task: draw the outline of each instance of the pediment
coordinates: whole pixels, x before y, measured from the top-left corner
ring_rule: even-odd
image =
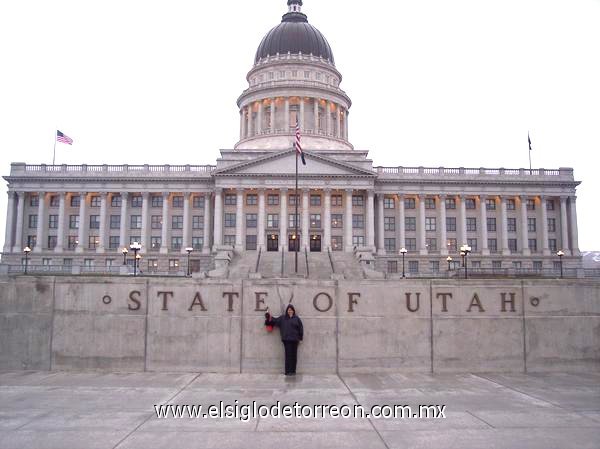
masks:
[[[295,150],[289,149],[258,158],[221,169],[214,172],[214,176],[279,176],[284,177],[291,176],[295,176],[296,164],[296,157]],[[306,165],[303,165],[299,158],[298,172],[301,177],[311,176],[345,177],[376,177],[375,173],[353,165],[320,155],[316,152],[305,151],[305,155]]]

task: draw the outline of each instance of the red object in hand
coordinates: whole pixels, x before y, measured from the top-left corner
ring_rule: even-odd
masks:
[[[273,330],[273,326],[271,325],[267,325],[265,326],[267,331],[268,332],[272,332]],[[267,321],[271,321],[271,317],[270,313],[268,313],[268,317]]]

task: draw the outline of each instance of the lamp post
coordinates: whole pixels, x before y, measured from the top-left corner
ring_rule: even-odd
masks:
[[[126,265],[126,259],[128,252],[128,250],[125,246],[121,251],[123,255],[123,265]]]
[[[28,269],[28,256],[31,251],[31,248],[27,246],[26,246],[23,251],[25,255],[25,264],[24,273],[26,276]]]
[[[130,245],[130,249],[135,252],[134,253],[134,277],[137,276],[138,251],[142,250],[141,249],[141,244],[138,242],[134,242]]]
[[[469,278],[468,277],[467,267],[468,263],[467,258],[468,260],[468,255],[471,251],[471,247],[466,244],[465,244],[460,247],[461,252],[461,256],[463,256],[463,261],[465,273],[465,279]]]
[[[402,278],[405,278],[405,254],[408,252],[406,248],[405,249],[404,247],[400,249],[400,253],[402,256]]]
[[[560,250],[556,253],[559,258],[560,264],[560,277],[563,278],[563,266],[562,257],[563,257],[565,253],[561,250]]]
[[[139,269],[140,265],[140,262],[142,258],[141,254],[136,254],[135,259],[135,263],[136,267],[140,270],[139,271],[141,275],[141,269]]]
[[[190,263],[190,255],[193,251],[193,249],[192,247],[188,247],[184,249],[187,253],[187,275],[188,277],[191,276]]]
[[[448,273],[451,269],[451,263],[453,260],[454,259],[450,256],[448,256],[446,260],[448,264]]]

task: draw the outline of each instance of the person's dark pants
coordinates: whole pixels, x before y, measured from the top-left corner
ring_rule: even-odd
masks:
[[[296,372],[297,358],[297,354],[298,342],[288,341],[284,341],[285,355],[285,374],[295,374]]]

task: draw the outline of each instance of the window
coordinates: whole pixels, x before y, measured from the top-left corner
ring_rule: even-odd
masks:
[[[549,239],[548,241],[548,245],[551,252],[556,253],[557,251],[557,240],[555,239]]]
[[[466,198],[465,201],[465,205],[466,209],[476,209],[476,204],[475,199],[471,198]]]
[[[415,209],[416,205],[415,200],[414,198],[405,198],[404,201],[404,205],[405,209]]]
[[[413,274],[417,274],[419,271],[419,262],[417,261],[409,261],[408,264],[408,269],[409,273]]]
[[[456,209],[456,199],[454,198],[446,198],[445,203],[445,205],[446,209]]]
[[[430,269],[431,273],[439,273],[440,269],[440,265],[439,261],[429,261]]]
[[[343,215],[341,214],[332,214],[331,217],[331,227],[334,228],[343,228]]]
[[[131,207],[134,208],[141,208],[143,203],[143,199],[141,195],[132,195],[131,200]]]
[[[495,199],[486,199],[486,210],[496,210],[496,203]]]
[[[180,266],[179,259],[169,259],[169,269],[172,270],[177,270],[179,267]]]
[[[516,218],[508,218],[507,221],[507,226],[508,232],[515,232],[517,231]]]
[[[408,231],[416,231],[416,217],[405,217],[405,230]]]
[[[205,206],[205,197],[203,196],[193,196],[192,205],[193,208],[198,209],[203,209]]]
[[[556,272],[557,271],[561,270],[561,262],[559,261],[554,261],[553,264],[553,268]]]
[[[354,248],[355,247],[360,246],[364,246],[365,241],[364,236],[353,236],[352,240]]]
[[[184,204],[184,196],[181,195],[177,195],[172,197],[172,207],[175,208],[183,208]]]
[[[470,232],[476,232],[477,230],[477,219],[473,217],[467,217],[466,221],[467,231]]]
[[[289,204],[290,206],[294,206],[296,205],[298,201],[298,196],[300,195],[291,194],[293,195],[289,195]]]
[[[310,72],[308,71],[304,71],[304,77],[305,79],[309,79],[310,77]]]
[[[447,247],[449,252],[457,252],[458,250],[457,243],[457,239],[453,238],[449,238],[447,242]]]
[[[246,214],[246,228],[256,228],[257,226],[257,214]]]
[[[258,195],[256,194],[248,194],[246,197],[246,205],[250,206],[254,206],[258,205]]]
[[[537,252],[537,239],[528,239],[528,246],[531,252]]]
[[[434,217],[426,217],[425,220],[425,230],[428,231],[436,231],[436,218]]]
[[[527,220],[528,232],[536,232],[536,219],[534,218],[528,218]]]
[[[268,73],[269,77],[269,80],[273,80],[274,78],[274,72],[270,72]]]
[[[48,220],[48,228],[51,229],[57,229],[58,227],[58,215],[49,215]]]
[[[492,268],[495,269],[501,269],[502,267],[502,261],[496,260],[494,261],[492,261]]]
[[[121,207],[122,203],[122,199],[121,195],[112,195],[111,198],[111,207]]]
[[[32,249],[36,246],[37,241],[37,237],[34,235],[29,235],[27,238],[27,246]]]
[[[70,206],[73,207],[80,207],[81,199],[81,197],[79,196],[72,196],[70,200]]]
[[[321,72],[317,72],[316,75],[316,80],[321,80],[322,74]]]
[[[36,215],[29,215],[29,217],[28,224],[29,228],[37,228],[38,218],[38,216]]]
[[[397,273],[398,271],[398,261],[394,260],[391,260],[387,261],[387,272],[390,273]]]
[[[551,211],[555,210],[555,205],[554,200],[547,200],[546,202],[546,206],[547,210]]]
[[[90,201],[90,206],[93,207],[100,207],[101,205],[101,200],[100,196],[96,195],[92,195]]]
[[[158,230],[162,229],[162,216],[160,215],[152,215],[151,218],[151,229]]]
[[[119,236],[110,236],[109,239],[109,249],[117,249],[119,246],[120,240]]]
[[[335,251],[342,251],[343,249],[343,237],[341,236],[332,236],[331,239],[332,250]]]
[[[517,252],[517,239],[508,239],[508,247],[511,252]]]
[[[456,217],[446,217],[446,228],[447,232],[455,232],[457,228],[456,227]]]
[[[556,230],[556,220],[553,218],[548,218],[547,220],[548,232],[555,232]]]
[[[172,216],[172,229],[183,229],[183,227],[184,221],[183,216]]]
[[[192,248],[197,251],[202,250],[204,245],[204,241],[203,237],[192,237]]]
[[[141,229],[142,225],[142,216],[140,215],[132,215],[130,218],[130,229]]]
[[[354,229],[363,229],[364,227],[364,215],[358,214],[353,214],[352,219],[352,225]]]
[[[319,214],[310,214],[310,228],[316,229],[320,229],[322,226],[321,219],[321,215]]]
[[[48,236],[48,244],[47,248],[51,250],[56,248],[57,242],[57,236]]]
[[[497,251],[497,239],[488,239],[488,248],[491,253],[496,253]]]
[[[96,249],[97,246],[99,242],[98,237],[93,235],[90,235],[88,238],[88,249],[92,250]]]
[[[94,260],[92,259],[84,259],[84,267],[88,268],[92,268],[94,265]]]
[[[360,207],[364,206],[364,196],[362,195],[353,195],[352,198],[352,205],[355,206]]]
[[[533,199],[527,199],[526,202],[526,209],[530,211],[536,210],[535,209],[535,200]]]
[[[427,249],[430,251],[436,251],[438,250],[437,245],[437,239],[435,238],[427,238],[426,241]]]
[[[477,244],[477,239],[475,238],[471,238],[467,239],[467,245],[471,247],[471,251],[474,252],[478,251]]]
[[[224,241],[224,245],[231,246],[235,246],[236,239],[235,235],[225,235],[224,238],[223,243]]]
[[[310,198],[310,206],[315,206],[313,207],[321,206],[321,196],[319,195],[311,195]]]
[[[476,269],[480,269],[481,267],[481,261],[471,261],[471,268]]]
[[[384,217],[384,231],[395,231],[395,217]]]
[[[236,214],[234,213],[225,213],[224,216],[224,226],[229,228],[234,227],[236,227]]]
[[[296,70],[292,70],[292,77],[296,78],[298,75],[298,71]]]
[[[162,238],[158,236],[152,236],[151,239],[151,243],[150,247],[152,251],[158,251],[160,248],[162,244]]]
[[[394,209],[395,207],[395,202],[394,198],[390,197],[384,197],[384,209]]]
[[[396,239],[394,238],[385,238],[384,241],[385,250],[389,252],[395,252],[396,250]]]
[[[99,229],[100,227],[100,216],[98,215],[90,215],[89,220],[89,229]]]
[[[30,205],[31,207],[35,207],[39,206],[39,196],[37,195],[31,195],[30,198]]]
[[[237,204],[237,198],[235,194],[226,194],[224,198],[224,203],[227,207],[228,205],[232,206]]]
[[[267,214],[267,228],[271,229],[275,229],[279,227],[279,215],[277,214]]]
[[[78,237],[76,236],[68,236],[68,249],[70,250],[74,250],[76,247],[78,243]]]
[[[436,207],[436,203],[435,198],[431,198],[427,197],[425,199],[425,209],[435,209]]]
[[[414,238],[406,238],[405,241],[405,248],[409,251],[416,251],[416,239]]]
[[[129,245],[133,244],[134,243],[139,243],[141,240],[141,236],[130,235],[132,236],[129,237]]]
[[[151,207],[156,208],[161,208],[163,205],[163,199],[162,195],[153,195],[151,198]]]
[[[203,229],[204,227],[204,216],[193,216],[192,219],[192,229],[196,230]]]
[[[332,207],[340,207],[343,205],[342,200],[342,195],[335,194],[337,195],[331,195],[331,203]]]
[[[246,238],[246,250],[256,250],[257,248],[257,236],[255,235],[247,235]]]
[[[183,238],[181,237],[174,236],[172,237],[171,238],[171,248],[174,252],[175,251],[181,250],[183,242]]]
[[[275,194],[269,194],[267,198],[267,204],[270,206],[275,206],[279,205],[279,195]]]
[[[285,78],[285,73],[287,72],[283,71],[280,71],[279,74],[279,78],[281,79]]]
[[[63,265],[66,266],[70,266],[68,267],[72,266],[73,259],[69,258],[64,258],[63,261]]]
[[[120,229],[120,215],[110,215],[110,229]]]
[[[158,259],[148,259],[148,263],[147,268],[149,272],[154,272],[158,270],[159,264]]]
[[[522,263],[519,261],[513,261],[512,263],[513,269],[515,269],[520,270],[522,267]]]
[[[296,225],[299,224],[299,214],[297,215],[293,214],[289,214],[288,225],[290,229],[295,229]]]
[[[516,204],[514,199],[508,199],[506,203],[507,207],[507,210],[516,210]]]
[[[542,271],[543,265],[542,261],[533,261],[533,269],[537,271]]]
[[[496,218],[487,218],[487,231],[490,232],[495,232],[496,230]]]
[[[59,207],[60,201],[60,199],[58,195],[51,195],[50,198],[50,207]]]

